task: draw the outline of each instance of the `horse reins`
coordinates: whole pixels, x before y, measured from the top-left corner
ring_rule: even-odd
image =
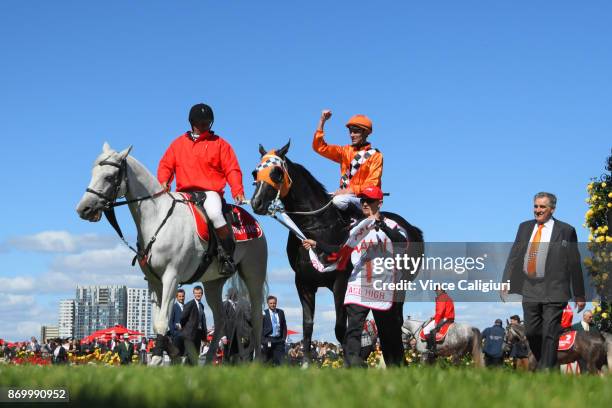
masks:
[[[124,157],[119,164],[108,160],[108,158],[97,164],[100,166],[111,166],[119,169],[113,181],[113,196],[108,196],[101,192],[88,188],[87,187],[86,192],[91,193],[105,200],[103,212],[109,223],[113,228],[124,243],[135,255],[132,262],[133,267],[137,259],[142,266],[148,263],[149,254],[158,234],[172,214],[175,208],[177,202],[184,202],[187,200],[176,199],[165,190],[149,195],[128,200],[117,202],[118,195],[123,181],[127,181],[127,161]],[[142,251],[139,242],[137,239],[136,249],[126,240],[118,223],[114,209],[116,207],[160,197],[165,194],[169,194],[172,199],[172,203],[165,217],[143,250]]]
[[[286,211],[280,199],[286,195],[291,187],[292,183],[288,170],[286,162],[273,151],[263,156],[260,164],[255,169],[254,171],[258,176],[260,171],[272,167],[279,167],[283,170],[283,174],[288,178],[284,194],[282,186],[277,187],[278,183],[276,183],[266,177],[261,180],[257,180],[258,183],[264,182],[272,186],[278,192],[274,200],[272,200],[268,208],[268,214],[274,216],[276,212],[283,212],[292,215],[315,215],[327,209],[333,202],[333,200],[331,200],[321,208],[311,211]],[[266,160],[262,159],[267,158]]]

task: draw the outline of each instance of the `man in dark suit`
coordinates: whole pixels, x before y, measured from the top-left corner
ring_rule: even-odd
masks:
[[[173,305],[168,324],[169,329],[169,333],[173,343],[179,351],[178,357],[185,355],[185,349],[184,340],[182,336],[180,331],[181,327],[180,322],[184,307],[185,293],[184,289],[178,289],[176,296],[176,300]],[[180,361],[180,358],[175,359]]]
[[[198,365],[202,338],[207,334],[206,320],[204,312],[204,307],[201,301],[203,290],[201,286],[196,286],[193,290],[194,299],[189,302],[184,306],[182,315],[180,321],[181,328],[180,332],[184,340],[184,345],[187,356],[187,363],[191,365]]]
[[[586,331],[591,333],[600,334],[600,333],[596,326],[593,322],[593,316],[591,311],[588,310],[583,313],[583,317],[581,321],[577,323],[572,326],[572,330],[581,331]]]
[[[541,192],[534,196],[534,219],[521,223],[504,270],[503,282],[510,281],[510,290],[502,292],[502,300],[509,292],[523,295],[522,302],[527,339],[540,369],[550,369],[556,366],[557,351],[562,312],[572,296],[576,303],[576,307],[579,313],[585,306],[585,293],[580,256],[577,246],[577,234],[573,227],[552,217],[556,207],[556,196],[550,193]]]
[[[134,348],[133,344],[129,340],[129,336],[126,332],[123,337],[123,342],[119,342],[115,348],[115,352],[117,352],[119,356],[121,365],[127,365],[131,364],[134,352]]]
[[[277,298],[274,296],[268,296],[267,300],[268,308],[265,310],[263,319],[262,342],[264,361],[267,363],[271,361],[275,365],[280,365],[283,361],[285,353],[285,345],[287,334],[287,328],[285,316],[283,310],[277,308]]]

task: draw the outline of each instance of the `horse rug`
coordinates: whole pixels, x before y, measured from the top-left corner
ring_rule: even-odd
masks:
[[[577,332],[575,331],[571,331],[563,333],[562,333],[559,339],[558,347],[558,351],[566,351],[572,348],[575,342]]]
[[[454,322],[446,322],[439,330],[436,334],[436,342],[440,342],[444,341],[449,329],[453,323]],[[420,340],[422,341],[426,341],[427,339],[425,335],[423,330],[421,330],[419,336]]]
[[[236,242],[243,242],[262,237],[263,230],[255,218],[249,213],[241,207],[235,205],[227,204],[230,208],[230,217],[232,229]],[[204,241],[209,241],[209,230],[206,220],[196,208],[194,203],[190,201],[191,197],[185,193],[180,193],[185,200],[192,214],[199,238]]]

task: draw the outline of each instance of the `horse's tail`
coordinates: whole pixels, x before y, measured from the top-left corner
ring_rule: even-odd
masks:
[[[471,352],[475,367],[483,367],[484,365],[481,344],[482,346],[482,338],[480,330],[477,328],[472,327],[472,331]]]

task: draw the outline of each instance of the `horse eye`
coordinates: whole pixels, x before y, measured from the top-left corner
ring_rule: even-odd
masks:
[[[105,180],[110,182],[114,180],[114,176],[112,175],[107,175],[106,177],[105,175]]]
[[[277,184],[282,182],[283,178],[283,173],[281,168],[279,167],[275,167],[271,170],[270,174],[270,178],[271,178],[273,182],[277,183]]]

